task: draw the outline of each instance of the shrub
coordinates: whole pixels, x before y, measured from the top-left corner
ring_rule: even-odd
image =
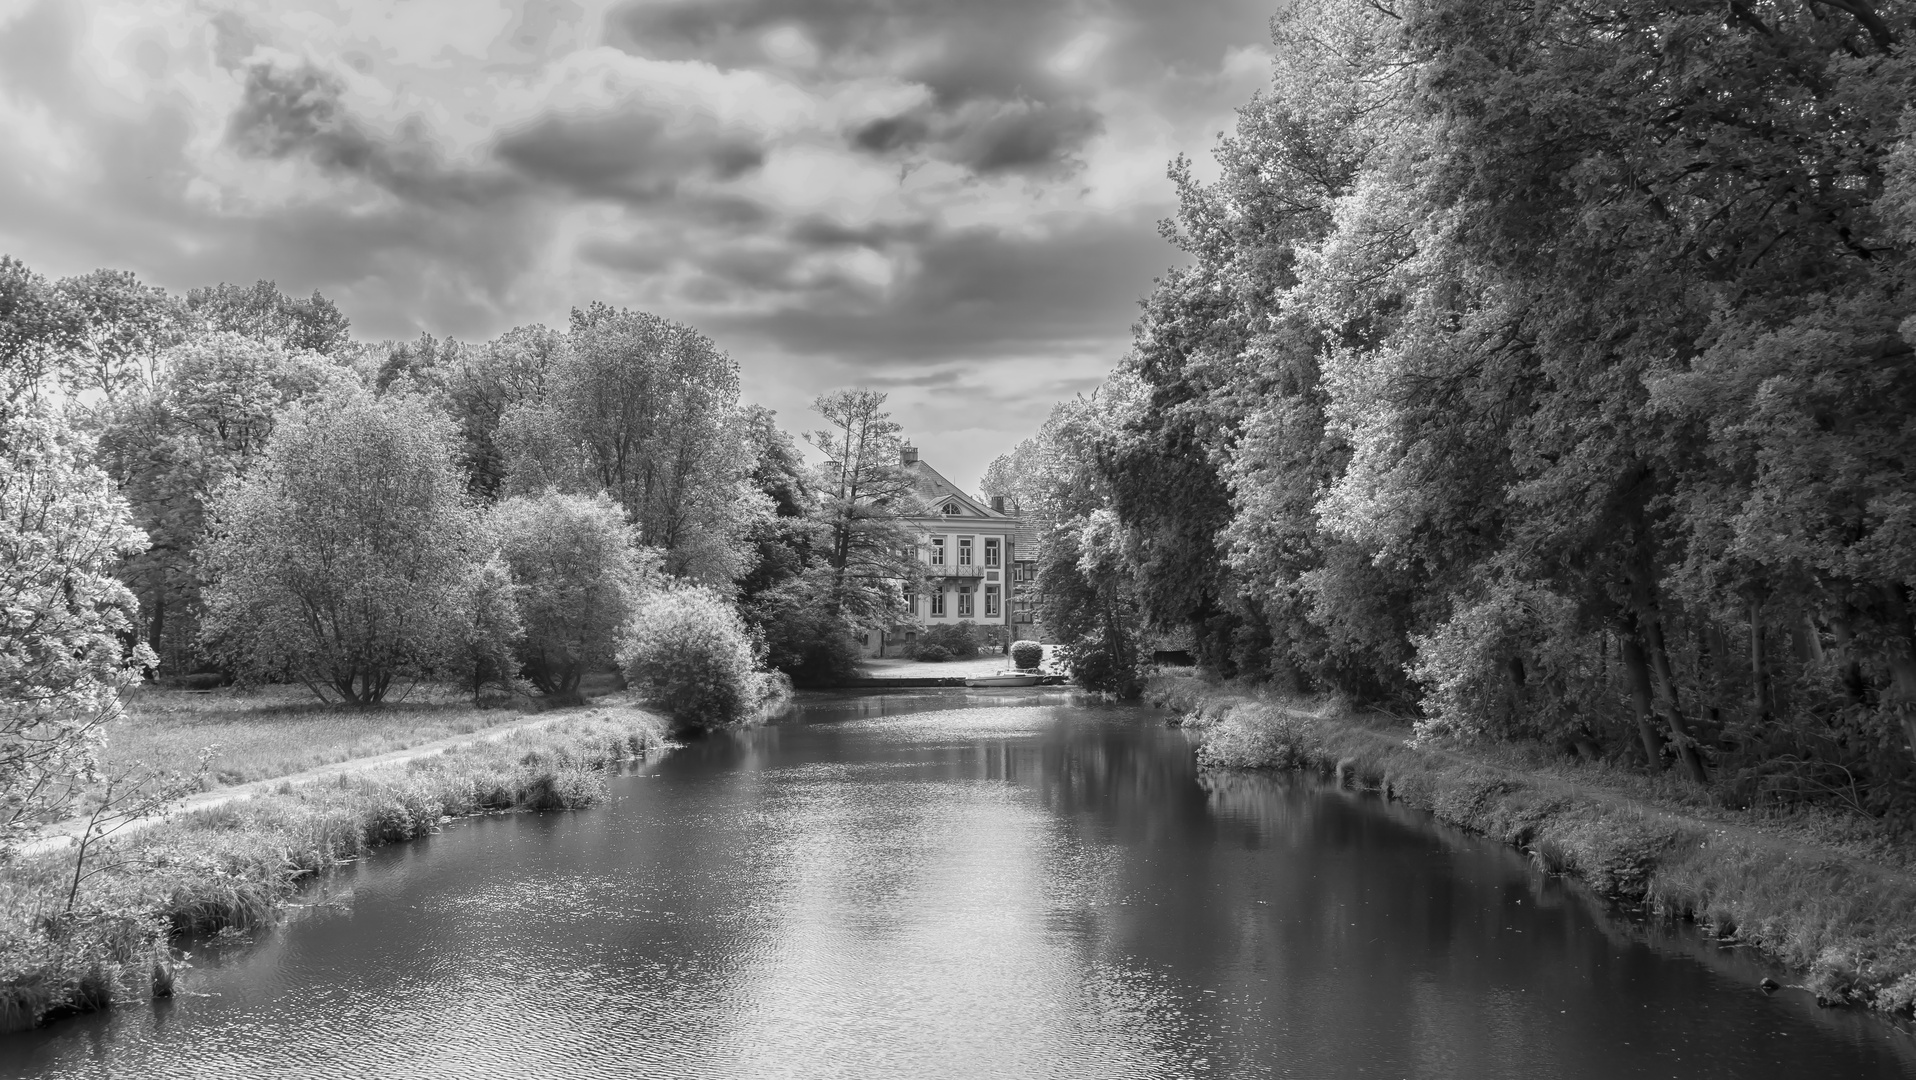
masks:
[[[1020,669],[1037,669],[1043,660],[1043,647],[1039,642],[1028,640],[1021,640],[1013,643],[1010,649],[1010,654],[1015,666]]]
[[[737,724],[747,720],[758,705],[760,684],[747,630],[730,604],[704,587],[679,587],[650,594],[642,600],[639,614],[631,621],[619,658],[633,687],[678,726],[708,728]]]
[[[913,651],[913,658],[922,662],[944,662],[950,659],[952,654],[945,648],[937,644],[919,644]]]
[[[524,630],[516,651],[526,676],[546,695],[576,696],[583,675],[613,662],[621,630],[638,611],[639,588],[656,563],[656,556],[641,551],[621,511],[605,495],[579,496],[548,492],[536,497],[521,496],[503,500],[490,512],[490,522],[511,577]]]
[[[970,659],[979,655],[979,645],[976,637],[974,624],[968,621],[958,623],[933,626],[924,631],[920,639],[920,647],[936,645],[946,651],[947,658]]]
[[[750,603],[746,616],[754,624],[765,646],[765,662],[799,686],[831,686],[856,676],[860,650],[844,620],[831,614],[816,591],[797,584],[768,591]]]

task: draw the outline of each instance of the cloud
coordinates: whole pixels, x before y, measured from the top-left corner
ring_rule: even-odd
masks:
[[[710,131],[688,133],[671,131],[662,117],[631,111],[591,117],[544,116],[532,125],[508,133],[497,143],[497,156],[529,177],[556,183],[579,195],[647,202],[669,197],[687,176],[704,175],[720,180],[731,180],[763,165],[766,148],[747,138]]]
[[[343,84],[338,78],[307,63],[286,69],[268,60],[246,65],[242,100],[227,122],[227,141],[244,156],[282,160],[300,154],[324,171],[362,176],[401,199],[423,204],[486,204],[516,195],[523,187],[501,173],[448,168],[430,142],[412,124],[392,139],[374,136],[350,115],[343,102]]]
[[[596,299],[650,310],[703,328],[741,360],[751,393],[790,416],[818,389],[864,380],[888,385],[930,452],[942,410],[967,402],[966,453],[1042,415],[1053,394],[1089,384],[1126,346],[1136,300],[1174,257],[1151,226],[1173,207],[1162,166],[1180,151],[1200,158],[1262,75],[1268,0],[1179,5],[1143,0],[422,0],[387,6],[336,0],[0,0],[0,248],[55,276],[111,265],[172,288],[269,277],[296,294],[318,289],[339,302],[363,338],[438,333],[480,339],[531,321],[562,322],[568,307]]]

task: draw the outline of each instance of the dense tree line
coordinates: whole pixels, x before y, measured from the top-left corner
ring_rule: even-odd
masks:
[[[432,338],[374,344],[352,340],[346,318],[325,297],[289,298],[269,282],[169,293],[116,270],[50,282],[13,259],[0,257],[0,608],[8,621],[0,638],[0,824],[46,816],[38,794],[84,774],[120,688],[141,674],[165,679],[202,671],[257,681],[302,681],[323,699],[368,705],[422,677],[575,699],[587,674],[624,671],[691,722],[714,723],[760,691],[753,670],[769,664],[805,682],[847,675],[859,632],[898,618],[910,541],[899,519],[916,507],[897,470],[899,434],[878,393],[841,391],[817,402],[831,432],[813,438],[832,460],[811,467],[769,411],[740,402],[737,365],[696,329],[598,303],[575,311],[567,328],[521,327],[478,345]]]
[[[1098,396],[1065,407],[1022,454],[1053,458],[1060,488],[1096,485],[1095,505],[1060,506],[1040,595],[1057,612],[1074,611],[1086,581],[1107,579],[1160,630],[1188,631],[1208,669],[1415,710],[1425,734],[1548,741],[1579,753],[1667,766],[1744,798],[1817,799],[1876,815],[1916,808],[1916,369],[1912,245],[1916,243],[1916,91],[1909,4],[1654,0],[1536,5],[1459,0],[1304,0],[1275,20],[1275,73],[1215,151],[1222,175],[1208,183],[1173,165],[1181,206],[1162,231],[1189,258],[1146,298],[1131,353]],[[1093,539],[1123,553],[1115,573],[1093,546]]]

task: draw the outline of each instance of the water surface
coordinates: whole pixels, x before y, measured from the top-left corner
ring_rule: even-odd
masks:
[[[1576,889],[1540,875],[1519,856],[1373,798],[1334,791],[1306,777],[1201,777],[1184,737],[1148,710],[1077,705],[1055,692],[815,698],[784,724],[697,743],[616,780],[608,804],[585,812],[483,818],[384,852],[329,879],[314,905],[274,932],[202,951],[182,999],[73,1020],[0,1042],[0,1076],[721,1077],[1896,1077],[1916,1074],[1916,1046],[1881,1020],[1754,989],[1763,970],[1694,939],[1610,916]]]

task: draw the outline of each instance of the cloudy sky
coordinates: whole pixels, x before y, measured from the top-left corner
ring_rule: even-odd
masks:
[[[361,338],[409,337],[422,330],[474,340],[529,322],[563,323],[568,308],[595,299],[657,312],[701,327],[741,362],[747,398],[776,408],[788,429],[805,428],[805,404],[818,391],[856,383],[884,389],[931,461],[968,486],[991,457],[1034,429],[1053,401],[1090,387],[1124,351],[1137,299],[1175,258],[1153,227],[1172,207],[1165,162],[1181,151],[1201,160],[1268,70],[1267,0],[349,0],[0,0],[0,248],[53,278],[108,265],[172,288],[266,278],[299,295],[318,289],[339,303]]]

